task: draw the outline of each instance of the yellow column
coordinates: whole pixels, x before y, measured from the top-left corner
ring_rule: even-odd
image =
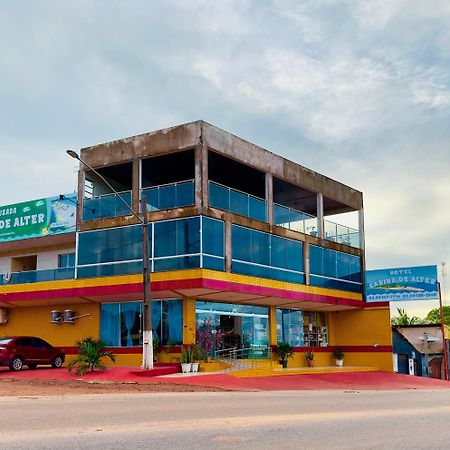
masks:
[[[269,306],[269,345],[277,345],[277,325],[276,310],[276,306]]]
[[[195,308],[196,302],[195,298],[183,298],[183,345],[190,345],[195,344],[196,336],[196,315]]]

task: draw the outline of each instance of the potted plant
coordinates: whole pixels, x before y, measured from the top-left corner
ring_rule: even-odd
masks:
[[[195,344],[192,348],[192,358],[191,371],[194,372],[198,372],[199,366],[199,362],[201,358],[201,352],[198,346],[196,345]]]
[[[287,363],[288,363],[287,359],[288,357],[292,357],[294,353],[293,349],[289,343],[283,341],[279,343],[276,349],[276,353],[279,355],[281,364],[283,368],[287,368]]]
[[[308,367],[313,367],[314,365],[314,353],[312,351],[308,351],[310,352],[305,353],[305,357],[307,364]]]
[[[191,371],[192,355],[192,351],[190,347],[184,347],[181,356],[181,365],[182,373],[187,373]]]
[[[337,348],[333,351],[333,355],[336,361],[336,366],[338,367],[342,367],[343,365],[343,361],[344,355],[343,351],[339,348]]]

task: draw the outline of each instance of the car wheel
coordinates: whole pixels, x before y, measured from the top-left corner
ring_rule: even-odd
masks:
[[[62,367],[63,363],[62,357],[60,356],[56,356],[53,360],[51,364],[54,368],[58,368]]]
[[[30,370],[36,369],[37,365],[37,363],[28,363],[27,365],[29,369],[32,369]]]
[[[9,365],[9,368],[14,371],[20,371],[23,367],[23,361],[21,357],[17,356],[13,358],[13,359]]]

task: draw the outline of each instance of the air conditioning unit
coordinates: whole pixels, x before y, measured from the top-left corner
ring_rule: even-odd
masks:
[[[7,309],[3,308],[0,308],[0,324],[6,324],[8,321],[8,313]]]
[[[75,320],[75,313],[73,310],[67,309],[68,310],[64,310],[63,317],[63,322],[65,323],[74,324]]]
[[[62,322],[62,317],[61,312],[60,312],[56,310],[52,310],[51,313],[51,318],[50,322],[56,324],[61,324]]]

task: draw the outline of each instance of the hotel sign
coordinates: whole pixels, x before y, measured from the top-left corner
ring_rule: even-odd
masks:
[[[22,239],[39,237],[70,232],[74,232],[76,227],[76,205],[77,201],[76,194],[69,194],[67,195],[41,199],[9,205],[4,206],[0,206],[0,242],[7,242]]]
[[[385,269],[366,271],[366,302],[387,301],[433,300],[438,299],[437,276],[437,266],[427,266]]]

